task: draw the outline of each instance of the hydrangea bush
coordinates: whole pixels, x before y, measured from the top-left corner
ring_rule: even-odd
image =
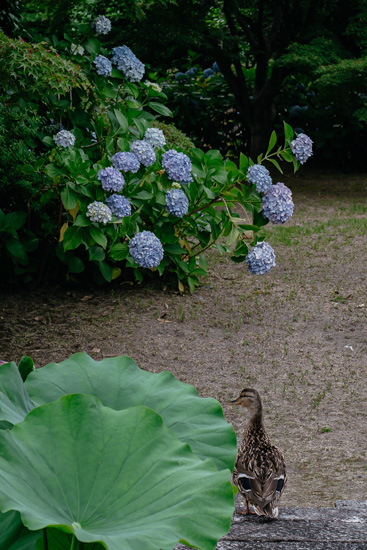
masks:
[[[173,115],[165,104],[166,96],[160,85],[144,79],[145,67],[126,44],[107,50],[98,38],[110,31],[110,25],[101,16],[86,31],[88,36],[72,36],[69,43],[60,44],[60,52],[81,64],[89,84],[83,90],[62,99],[54,118],[59,122],[44,129],[43,143],[48,149],[48,163],[37,167],[47,191],[43,200],[62,204],[62,210],[58,212],[57,256],[65,266],[69,278],[83,272],[92,272],[97,282],[111,281],[131,271],[139,283],[145,278],[172,274],[176,278],[179,290],[183,292],[186,284],[192,292],[207,271],[206,251],[214,247],[222,254],[228,254],[234,262],[245,262],[251,274],[266,274],[275,264],[275,253],[263,239],[261,228],[268,223],[285,223],[293,213],[292,193],[283,183],[273,182],[267,167],[271,164],[281,171],[279,161],[293,163],[295,171],[312,153],[312,142],[305,135],[295,136],[290,125],[284,124],[285,142],[277,146],[277,135],[273,132],[266,152],[254,161],[241,153],[238,164],[223,158],[218,150],[203,151],[193,148],[187,152],[171,146],[164,130],[155,126],[157,117]],[[206,72],[209,79],[218,73],[217,65]]]

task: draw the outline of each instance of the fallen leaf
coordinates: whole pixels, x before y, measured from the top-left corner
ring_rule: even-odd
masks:
[[[365,306],[364,302],[363,304],[358,305],[355,307],[360,308],[364,308]]]
[[[91,351],[94,353],[100,353],[101,351],[101,349],[99,348],[93,348]]]
[[[93,299],[94,295],[85,295],[84,297],[80,299],[80,301],[85,302],[91,299]]]

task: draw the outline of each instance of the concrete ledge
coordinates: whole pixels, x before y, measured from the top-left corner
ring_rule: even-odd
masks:
[[[367,550],[367,501],[337,501],[335,508],[292,508],[284,507],[279,509],[279,520],[270,520],[256,516],[248,516],[241,513],[244,509],[242,504],[236,498],[236,511],[233,517],[231,529],[227,535],[220,540],[216,550]],[[178,545],[177,550],[183,550],[188,548],[182,545]]]

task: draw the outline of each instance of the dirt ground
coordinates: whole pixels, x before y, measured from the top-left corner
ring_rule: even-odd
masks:
[[[235,398],[244,387],[256,387],[263,399],[265,423],[273,442],[284,451],[288,466],[289,479],[281,505],[332,506],[337,499],[367,499],[367,210],[367,177],[336,174],[301,174],[296,176],[281,178],[293,191],[296,212],[286,226],[268,228],[266,239],[275,249],[277,266],[267,275],[256,277],[249,275],[245,264],[235,264],[214,252],[210,254],[210,275],[193,295],[180,295],[172,289],[122,285],[100,289],[49,288],[31,293],[27,291],[2,293],[0,297],[0,359],[17,360],[24,354],[32,356],[37,366],[66,359],[72,353],[85,351],[96,359],[118,355],[129,355],[144,369],[156,372],[166,368],[182,381],[195,385],[201,396],[213,396],[221,402],[226,416],[240,435],[246,421],[245,411],[226,405],[227,401]]]

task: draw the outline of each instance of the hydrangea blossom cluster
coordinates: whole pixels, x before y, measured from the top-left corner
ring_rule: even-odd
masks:
[[[109,207],[102,202],[94,201],[88,205],[86,215],[93,222],[101,223],[106,224],[112,220],[112,213]]]
[[[136,140],[131,144],[130,148],[130,152],[134,154],[140,163],[147,167],[148,167],[154,164],[156,160],[156,156],[153,148],[147,141],[143,140]]]
[[[122,71],[125,75],[128,80],[132,82],[139,82],[143,77],[145,70],[145,66],[126,45],[113,48],[112,63],[116,64],[118,69]]]
[[[172,149],[163,154],[162,161],[162,166],[166,171],[168,175],[169,179],[183,183],[188,183],[192,180],[191,171],[192,165],[191,161],[188,156],[183,153],[180,153],[173,149]]]
[[[97,70],[97,74],[101,75],[102,76],[110,76],[112,72],[112,65],[110,61],[104,56],[102,55],[98,55],[95,59],[93,63],[96,65]]]
[[[297,160],[303,165],[312,154],[312,146],[313,142],[305,133],[300,133],[295,140],[291,141],[291,149]]]
[[[270,189],[263,198],[262,203],[262,214],[274,224],[283,224],[289,220],[293,214],[294,204],[292,198],[292,191],[281,182],[276,185],[272,185]]]
[[[75,142],[75,136],[70,132],[66,130],[60,130],[54,137],[53,139],[57,146],[61,146],[67,148],[65,147],[73,146]]]
[[[205,79],[210,78],[214,75],[214,73],[213,69],[209,68],[203,70],[203,76]]]
[[[112,158],[113,167],[119,170],[126,172],[130,172],[135,173],[139,170],[140,166],[140,162],[134,154],[130,152],[117,152]]]
[[[79,45],[71,44],[70,49],[70,50],[73,55],[83,55],[85,50],[84,49],[81,45]]]
[[[164,147],[166,143],[165,137],[163,131],[157,128],[148,128],[145,133],[144,137],[144,141],[146,141],[154,148],[159,148],[159,149]]]
[[[266,167],[259,164],[257,164],[250,167],[247,172],[247,178],[250,183],[255,184],[257,192],[266,193],[270,188],[272,184],[272,180],[269,172]]]
[[[122,175],[119,170],[111,167],[107,167],[107,168],[99,170],[97,177],[100,181],[104,190],[109,191],[120,192],[122,189],[125,183],[124,177]]]
[[[150,268],[158,267],[162,259],[164,254],[162,245],[160,241],[152,232],[145,230],[135,235],[130,241],[129,246],[129,252],[132,257],[141,267]]]
[[[168,212],[173,215],[178,217],[182,217],[186,215],[188,211],[189,203],[188,199],[184,192],[180,189],[174,188],[169,190],[166,194],[166,207]]]
[[[106,204],[110,209],[112,213],[116,218],[121,219],[126,216],[131,216],[131,206],[127,198],[117,194],[113,194],[106,199]]]
[[[246,263],[250,272],[255,275],[262,275],[268,273],[275,265],[275,255],[273,250],[271,246],[264,241],[256,244],[256,246],[251,249],[246,258]]]
[[[159,93],[162,91],[162,87],[158,84],[154,82],[146,81],[144,83],[145,85],[150,87],[155,91]]]
[[[111,31],[111,22],[108,18],[103,15],[99,15],[96,19],[94,23],[97,35],[106,34]]]

